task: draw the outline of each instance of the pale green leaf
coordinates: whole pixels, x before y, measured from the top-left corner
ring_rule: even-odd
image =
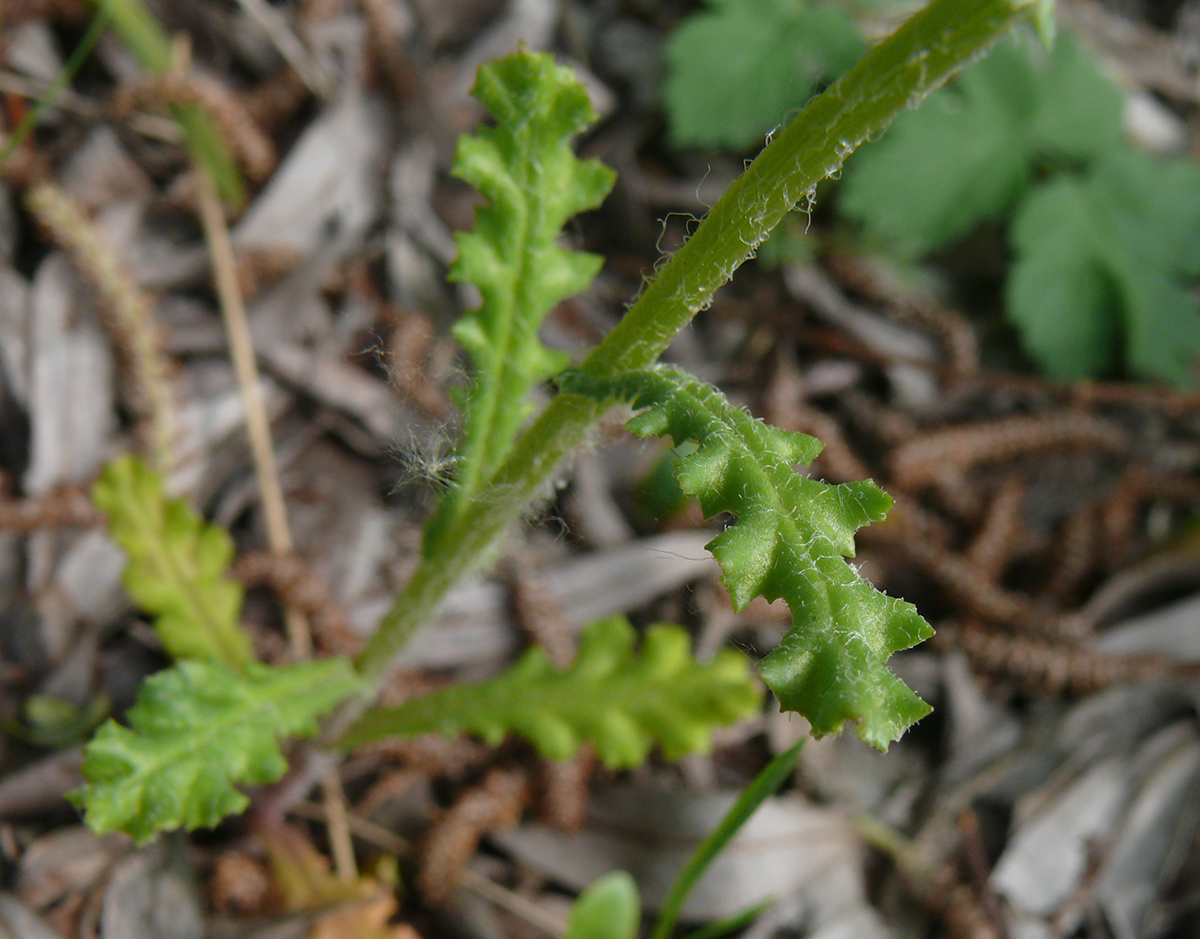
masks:
[[[497,677],[474,684],[459,685],[418,698],[394,708],[376,710],[361,718],[339,742],[346,748],[390,736],[411,736],[433,732],[450,736],[469,731],[496,745],[511,732],[529,739],[543,755],[557,759],[570,757],[584,741],[592,743],[604,765],[614,768],[639,766],[657,742],[668,760],[709,749],[712,730],[747,716],[757,710],[761,696],[750,675],[748,659],[734,650],[722,650],[709,662],[698,662],[691,656],[689,636],[679,627],[661,623],[647,630],[640,652],[634,650],[635,634],[627,619],[612,617],[593,624],[584,631],[576,661],[566,669],[556,669],[540,647],[531,648],[511,669]]]
[[[817,736],[838,732],[850,721],[860,739],[883,750],[930,709],[885,667],[891,654],[928,638],[933,632],[912,605],[878,592],[844,560],[854,554],[854,532],[886,515],[892,500],[869,481],[832,486],[796,474],[793,465],[813,460],[822,446],[814,438],[773,428],[732,406],[718,390],[674,369],[660,367],[607,379],[577,371],[564,376],[562,391],[624,401],[644,410],[626,425],[636,434],[670,435],[677,445],[692,440],[698,448],[675,462],[682,488],[697,496],[707,518],[728,512],[738,519],[708,545],[725,572],[722,580],[739,610],[758,595],[788,602],[794,626],[761,665],[761,674],[785,710],[796,710],[807,718]]]
[[[88,784],[70,796],[84,810],[87,823],[97,834],[120,829],[143,843],[165,829],[210,827],[246,807],[249,799],[234,786],[272,783],[284,775],[287,765],[278,741],[288,736],[310,736],[316,732],[316,718],[361,689],[361,682],[346,659],[333,658],[278,667],[250,663],[238,674],[212,661],[184,661],[147,679],[135,704],[127,713],[128,728],[109,720],[87,746],[83,772]]]
[[[167,652],[174,658],[198,658],[215,660],[235,669],[252,660],[249,640],[239,623],[244,589],[226,573],[234,554],[234,543],[222,527],[207,523],[182,500],[165,498],[162,477],[134,457],[124,456],[109,463],[92,489],[92,500],[108,516],[108,532],[129,558],[121,580],[127,592],[140,607],[154,616],[154,627]]]
[[[591,884],[572,906],[563,939],[635,939],[641,914],[641,905],[636,883],[626,871],[614,871]]]
[[[667,73],[663,92],[672,143],[680,147],[692,146],[740,150],[760,142],[765,132],[786,121],[790,112],[803,106],[819,83],[833,79],[852,66],[866,50],[853,21],[843,11],[824,3],[805,3],[794,0],[708,0],[710,9],[690,16],[673,31],[665,46]]]

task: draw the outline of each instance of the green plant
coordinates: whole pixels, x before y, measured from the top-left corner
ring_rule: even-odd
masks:
[[[884,748],[928,709],[886,669],[886,657],[930,633],[911,606],[878,594],[846,564],[857,528],[884,515],[891,500],[869,482],[831,487],[797,476],[791,464],[815,457],[820,442],[769,427],[732,408],[716,390],[674,371],[652,368],[657,357],[793,206],[842,162],[857,145],[1032,13],[1047,28],[1051,8],[1045,0],[936,0],[881,44],[775,137],[630,308],[621,323],[561,383],[563,389],[527,427],[492,435],[467,427],[458,474],[473,487],[470,500],[451,492],[437,513],[422,563],[352,668],[340,658],[274,669],[245,659],[228,640],[183,643],[164,625],[159,632],[182,661],[148,681],[126,727],[107,723],[89,747],[85,770],[90,783],[76,795],[94,829],[122,828],[142,838],[174,825],[207,825],[245,803],[232,785],[267,781],[283,771],[278,737],[312,731],[315,719],[337,700],[351,698],[380,681],[396,653],[460,576],[485,560],[496,542],[615,398],[649,409],[633,421],[635,429],[695,442],[677,466],[682,484],[711,512],[734,511],[739,520],[712,543],[736,604],[761,594],[786,598],[796,625],[764,665],[764,676],[786,706],[804,712],[818,733],[834,733],[849,721],[869,744]],[[525,407],[524,394],[554,363],[532,340],[548,305],[587,282],[596,261],[558,249],[553,237],[569,213],[594,204],[612,180],[607,171],[571,157],[565,142],[594,118],[571,75],[545,56],[522,52],[481,69],[475,93],[496,114],[497,127],[461,144],[456,167],[492,199],[462,244],[457,276],[479,284],[485,302],[460,331],[479,368],[478,385],[465,395],[467,421]],[[728,655],[695,667],[678,632],[650,633],[640,656],[633,656],[624,625],[596,627],[567,680],[534,653],[493,683],[408,709],[362,716],[359,731],[387,724],[470,729],[494,736],[512,727],[552,752],[585,736],[623,764],[643,756],[650,736],[677,754],[704,744],[708,726],[726,722],[751,706],[744,674]],[[221,590],[216,539],[146,488],[145,476],[134,472],[128,498],[107,502],[113,532],[134,529],[138,538],[127,538],[131,569],[153,565],[180,575],[168,588],[194,601],[196,591]],[[569,679],[577,688],[625,681],[632,706],[582,714],[558,692]],[[538,711],[481,716],[477,702],[500,687],[536,692]],[[683,719],[662,701],[662,688],[696,694],[710,712]],[[175,602],[149,591],[141,598],[160,619],[178,613]],[[164,799],[153,774],[170,769],[179,775],[172,799]],[[190,628],[215,631],[227,618],[193,617]],[[505,335],[507,356],[495,355],[487,343]],[[722,688],[709,700],[697,674]],[[146,517],[163,526],[155,534],[143,531]],[[545,160],[540,173],[524,161]]]
[[[665,46],[667,72],[662,94],[672,143],[679,147],[693,146],[741,151],[761,141],[764,133],[783,122],[791,110],[803,104],[816,85],[840,76],[860,58],[865,49],[853,19],[843,11],[824,3],[810,3],[797,0],[707,0],[709,8],[685,19],[672,32]]]
[[[1155,160],[1137,153],[1122,139],[1120,94],[1095,61],[1064,35],[1049,54],[1031,42],[1006,41],[986,60],[963,73],[954,86],[937,92],[919,111],[902,116],[877,145],[867,148],[848,169],[840,190],[840,210],[863,223],[867,232],[908,257],[919,257],[948,246],[986,220],[1011,216],[1010,240],[1015,255],[1004,293],[1007,310],[1031,356],[1046,373],[1064,380],[1112,374],[1122,364],[1136,374],[1190,385],[1200,353],[1200,308],[1187,291],[1200,272],[1200,169],[1187,160]]]

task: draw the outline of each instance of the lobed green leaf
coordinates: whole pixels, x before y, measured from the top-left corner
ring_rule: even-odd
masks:
[[[954,85],[932,93],[919,110],[901,115],[878,143],[863,149],[847,167],[839,201],[841,210],[907,255],[920,256],[943,247],[970,232],[978,223],[1007,213],[1029,189],[1039,165],[1089,165],[1120,147],[1122,100],[1118,89],[1101,71],[1097,62],[1079,49],[1069,35],[1061,35],[1050,54],[1038,44],[1013,38],[998,46],[989,57],[963,72]]]
[[[569,358],[540,344],[538,330],[553,305],[586,289],[603,262],[599,256],[569,250],[557,244],[562,227],[571,216],[598,205],[611,189],[616,175],[596,160],[578,160],[570,148],[570,140],[597,119],[584,89],[569,69],[556,66],[550,55],[522,51],[481,67],[472,93],[496,117],[497,124],[460,139],[452,172],[481,191],[488,203],[477,211],[474,230],[455,234],[460,253],[450,271],[450,279],[476,285],[482,296],[482,306],[465,314],[452,332],[473,361],[473,381],[462,400],[464,433],[460,448],[456,486],[447,494],[425,535],[429,547],[507,456],[518,430],[534,410],[528,392],[570,363]]]
[[[816,736],[840,732],[846,722],[856,722],[855,732],[864,741],[883,750],[930,708],[884,666],[890,655],[928,638],[933,632],[911,604],[878,593],[844,559],[853,555],[856,530],[885,516],[892,502],[871,480],[831,486],[796,474],[793,465],[813,460],[823,446],[812,437],[771,427],[732,406],[718,390],[674,369],[658,367],[609,379],[580,371],[568,372],[561,384],[564,392],[626,402],[643,410],[626,425],[637,435],[670,435],[677,444],[693,440],[697,449],[675,461],[681,486],[697,497],[707,518],[727,511],[738,519],[707,546],[724,569],[723,581],[739,611],[758,595],[788,602],[794,625],[761,664],[761,674],[785,710],[796,710],[809,720]]]
[[[346,659],[331,658],[279,667],[250,663],[238,674],[213,661],[184,661],[151,677],[142,686],[136,703],[127,713],[129,728],[108,720],[88,745],[82,771],[89,783],[69,797],[84,810],[87,824],[97,833],[121,830],[143,843],[160,832],[184,826],[189,829],[210,827],[247,806],[248,798],[233,786],[277,781],[288,768],[278,741],[288,736],[310,736],[316,732],[316,718],[361,689],[362,683]]]
[[[1189,161],[1159,161],[1126,149],[1110,157],[1086,177],[1060,176],[1036,188],[1017,213],[1009,236],[1017,256],[1006,289],[1007,310],[1022,331],[1025,347],[1048,375],[1067,380],[1115,373],[1123,362],[1132,373],[1184,385],[1195,385],[1200,357],[1200,307],[1188,289],[1200,273],[1200,169]]]
[[[155,616],[154,627],[168,653],[175,658],[211,659],[237,670],[253,659],[249,640],[239,624],[244,589],[225,573],[234,555],[234,543],[222,527],[207,523],[182,500],[165,498],[162,477],[136,458],[127,455],[109,463],[92,489],[92,501],[108,516],[108,532],[129,558],[121,581],[131,597],[143,609]]]
[[[662,623],[647,630],[640,652],[634,651],[635,633],[626,618],[614,617],[595,622],[584,631],[576,661],[566,669],[556,669],[540,647],[531,648],[511,669],[499,676],[479,683],[459,685],[363,716],[339,741],[347,748],[390,736],[412,736],[432,732],[449,735],[470,731],[494,745],[513,732],[531,741],[543,755],[556,759],[569,758],[584,741],[593,744],[602,762],[613,769],[642,764],[656,742],[669,760],[710,749],[712,728],[733,723],[758,709],[760,697],[743,654],[723,649],[711,661],[700,663],[691,656],[689,635],[679,627]]]

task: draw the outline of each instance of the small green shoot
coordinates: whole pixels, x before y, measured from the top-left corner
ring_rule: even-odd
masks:
[[[529,392],[569,364],[569,356],[546,348],[538,339],[538,329],[554,304],[587,288],[603,261],[599,256],[567,250],[557,244],[562,227],[570,217],[598,205],[611,189],[616,174],[595,160],[579,161],[569,141],[597,119],[583,87],[568,69],[555,65],[551,57],[520,53],[481,67],[472,92],[495,116],[499,123],[460,138],[453,168],[454,175],[476,187],[489,202],[477,211],[474,230],[456,234],[459,251],[449,279],[476,285],[483,297],[482,306],[465,314],[454,327],[454,336],[471,357],[474,367],[472,384],[460,400],[465,430],[459,447],[456,478],[424,533],[429,550],[470,500],[479,498],[481,489],[510,452],[514,438],[533,410]]]

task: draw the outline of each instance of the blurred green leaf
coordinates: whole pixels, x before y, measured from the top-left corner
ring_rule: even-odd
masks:
[[[660,624],[648,628],[640,651],[634,651],[635,631],[624,617],[612,617],[591,624],[583,633],[576,661],[567,669],[556,669],[540,647],[531,648],[511,669],[492,679],[473,684],[462,684],[409,701],[397,707],[369,712],[347,731],[339,745],[349,747],[391,736],[412,736],[432,732],[450,735],[471,731],[495,746],[512,731],[530,740],[544,756],[557,759],[569,758],[584,741],[593,744],[602,762],[612,769],[641,765],[657,742],[669,760],[710,749],[713,727],[728,725],[757,711],[762,696],[751,676],[749,659],[735,650],[723,649],[708,662],[698,662],[692,657],[688,634],[679,626]]]
[[[966,70],[952,86],[933,93],[918,110],[900,116],[879,142],[862,150],[848,163],[840,192],[839,209],[902,253],[912,258],[942,248],[986,219],[999,217],[1011,210],[1032,185],[1038,165],[1089,165],[1121,147],[1121,95],[1092,58],[1081,51],[1069,35],[1060,35],[1049,55],[1041,45],[1016,37],[1002,44],[987,58]]]
[[[760,142],[763,134],[787,120],[789,111],[802,107],[820,83],[829,81],[853,66],[866,49],[853,20],[846,13],[827,4],[785,0],[708,0],[709,9],[687,18],[670,35],[665,50],[668,70],[663,93],[672,143],[678,147],[692,146],[741,151]]]
[[[129,557],[121,582],[138,606],[155,616],[154,627],[168,653],[175,658],[204,658],[219,661],[236,670],[252,659],[249,639],[239,624],[244,589],[226,573],[235,553],[231,537],[221,526],[207,523],[183,500],[165,498],[162,477],[133,456],[124,456],[109,463],[92,489],[92,500],[108,517],[108,532]]]
[[[1200,356],[1200,307],[1187,288],[1200,273],[1200,168],[1189,161],[1159,161],[1127,149],[1112,156],[1086,177],[1059,176],[1037,188],[1018,210],[1010,235],[1016,258],[1006,289],[1009,314],[1021,329],[1026,349],[1048,375],[1067,380],[1117,373],[1123,364],[1134,374],[1184,385],[1195,384]]]
[[[582,893],[571,909],[566,930],[561,939],[634,939],[637,933],[641,912],[640,898],[633,878],[625,871],[615,871],[597,880]]]
[[[316,732],[316,718],[361,688],[362,683],[346,659],[333,658],[272,668],[254,662],[237,674],[216,662],[184,661],[151,677],[142,686],[136,704],[127,712],[128,728],[109,720],[88,745],[82,771],[89,784],[71,794],[72,802],[84,809],[87,823],[97,834],[120,829],[143,843],[165,829],[212,827],[224,818],[245,808],[249,800],[234,785],[269,783],[280,779],[288,767],[278,741],[289,736],[310,736]]]

